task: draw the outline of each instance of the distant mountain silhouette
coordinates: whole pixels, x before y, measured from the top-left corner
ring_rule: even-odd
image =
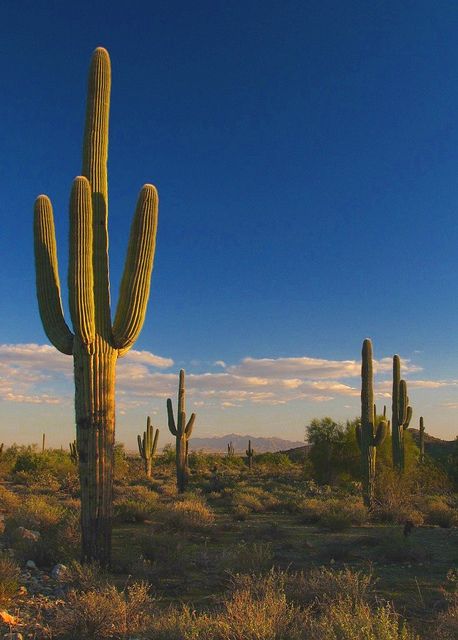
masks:
[[[223,453],[227,453],[227,446],[231,441],[234,448],[235,453],[244,453],[247,448],[249,439],[256,455],[256,453],[271,452],[276,452],[303,446],[303,442],[299,441],[292,441],[276,437],[262,437],[250,435],[244,435],[232,433],[221,436],[206,437],[191,437],[189,444],[191,451],[195,451],[202,450],[206,452]]]

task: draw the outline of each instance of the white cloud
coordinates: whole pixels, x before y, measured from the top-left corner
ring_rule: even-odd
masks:
[[[229,365],[220,359],[213,364],[224,369],[218,372],[190,373],[185,377],[189,400],[194,407],[211,406],[230,408],[248,404],[279,405],[294,402],[327,402],[337,398],[348,399],[360,397],[360,362],[355,360],[329,360],[302,356],[285,358],[245,358],[239,364]],[[25,344],[0,345],[0,399],[7,402],[55,404],[61,402],[70,402],[73,395],[72,370],[72,358],[61,354],[49,345]],[[162,403],[167,397],[176,398],[178,383],[178,372],[164,371],[173,367],[173,360],[147,351],[131,351],[117,364],[117,407],[121,413],[139,407],[151,407],[151,402],[155,400]],[[389,397],[391,390],[391,358],[383,358],[374,364],[379,374],[376,386],[377,397]],[[411,388],[435,389],[458,385],[457,380],[416,380],[407,382]],[[420,369],[408,361],[404,363],[406,372],[415,372]]]

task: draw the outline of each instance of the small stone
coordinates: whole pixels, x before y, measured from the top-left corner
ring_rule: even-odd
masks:
[[[63,564],[56,564],[53,568],[51,572],[51,577],[55,580],[60,581],[64,580],[68,573],[68,567]]]
[[[26,568],[32,570],[36,571],[37,569],[36,563],[32,560],[28,560],[26,563]]]

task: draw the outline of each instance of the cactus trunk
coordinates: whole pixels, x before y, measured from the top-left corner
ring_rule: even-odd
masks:
[[[420,417],[419,430],[419,441],[420,455],[419,460],[421,464],[423,464],[425,459],[424,433],[425,433],[424,421],[423,417]]]
[[[104,354],[89,354],[83,350],[74,357],[75,391],[75,405],[81,498],[82,555],[84,561],[96,560],[105,567],[110,562],[113,484],[113,458],[115,427],[115,371],[117,352],[113,350]]]

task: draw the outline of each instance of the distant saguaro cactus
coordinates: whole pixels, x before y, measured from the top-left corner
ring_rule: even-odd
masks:
[[[36,199],[34,225],[37,296],[44,329],[51,343],[62,353],[74,356],[75,403],[81,491],[82,554],[85,561],[97,561],[104,566],[110,564],[111,546],[114,441],[115,423],[115,361],[132,347],[143,325],[148,300],[155,247],[158,200],[156,189],[148,184],[141,189],[131,229],[127,255],[114,322],[111,321],[108,258],[108,233],[107,224],[108,202],[107,172],[108,135],[111,72],[109,55],[105,49],[97,48],[93,54],[89,76],[85,131],[84,135],[82,175],[74,179],[70,200],[70,247],[68,279],[70,313],[74,332],[66,325],[62,309],[52,206],[48,197],[42,194]]]
[[[404,472],[405,462],[404,439],[404,432],[409,426],[412,415],[412,409],[409,405],[409,399],[407,393],[407,385],[404,379],[403,381],[400,374],[401,368],[400,356],[394,354],[393,359],[393,378],[392,401],[392,456],[394,468],[400,472]]]
[[[420,454],[419,459],[420,463],[423,463],[425,459],[425,447],[424,436],[425,432],[424,421],[423,417],[420,417],[419,422],[419,442]]]
[[[251,470],[252,466],[254,453],[254,451],[251,446],[251,440],[249,440],[248,447],[248,449],[246,449],[246,454],[248,462],[248,466]]]
[[[178,491],[181,493],[185,491],[187,486],[189,473],[188,466],[188,441],[191,436],[195,420],[195,413],[192,413],[186,424],[185,399],[185,372],[182,368],[179,375],[178,407],[177,408],[177,419],[175,422],[171,398],[167,399],[168,424],[170,432],[176,437],[176,461],[177,483]]]
[[[140,457],[144,460],[145,472],[147,477],[151,479],[152,473],[152,462],[157,448],[159,433],[159,429],[156,429],[153,436],[154,429],[151,423],[149,415],[147,418],[147,425],[146,430],[143,434],[143,438],[141,435],[137,435],[137,439]]]
[[[378,420],[374,403],[372,349],[372,343],[368,338],[363,341],[362,356],[362,364],[361,375],[362,379],[361,394],[361,425],[357,425],[356,434],[357,440],[361,455],[361,462],[363,482],[363,496],[364,502],[369,509],[373,506],[374,487],[375,481],[376,448],[384,441],[387,431],[387,423],[385,419]]]
[[[3,453],[4,447],[4,443],[1,443],[0,446],[0,458],[1,458]]]
[[[73,464],[77,465],[79,460],[79,458],[77,444],[76,440],[72,441],[74,442],[69,443],[70,454],[70,458],[73,463]]]
[[[45,450],[46,435],[44,432],[42,435],[42,454],[43,454]]]
[[[232,441],[227,444],[227,456],[229,457],[233,457],[235,452],[234,451],[234,447]]]

